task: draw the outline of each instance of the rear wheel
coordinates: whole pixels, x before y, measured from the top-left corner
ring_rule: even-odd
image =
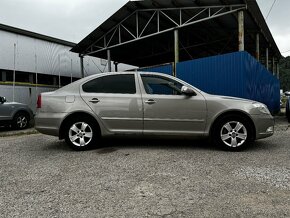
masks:
[[[84,119],[79,118],[81,119],[75,119],[68,122],[65,128],[65,140],[68,145],[73,149],[78,151],[90,149],[93,145],[96,145],[97,140],[99,137],[99,133],[97,125],[92,121],[88,119],[82,118]]]
[[[13,122],[13,128],[16,129],[24,129],[28,127],[29,125],[29,116],[27,114],[20,112],[21,113],[17,113],[14,117]]]
[[[223,118],[215,125],[213,135],[213,141],[220,147],[225,150],[234,151],[238,151],[243,149],[253,142],[253,131],[248,121],[242,117],[238,116],[228,116]]]

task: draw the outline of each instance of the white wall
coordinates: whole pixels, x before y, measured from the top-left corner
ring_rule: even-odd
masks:
[[[38,95],[43,92],[47,92],[55,90],[56,89],[40,87],[36,88],[37,87],[32,87],[16,86],[15,89],[15,100],[13,101],[23,103],[29,105],[29,106],[34,112],[36,111],[36,107],[37,99]],[[5,96],[8,102],[12,102],[13,100],[13,86],[0,85],[0,96]]]
[[[73,77],[81,78],[80,61],[78,54],[70,52],[71,47],[58,44],[17,34],[1,30],[0,31],[0,69],[13,70],[14,68],[14,44],[16,44],[16,70],[19,71],[29,72],[33,73],[37,71],[39,73],[51,75],[58,75],[70,77],[72,72]],[[97,58],[86,56],[84,59],[85,76],[107,71],[107,66],[101,65],[101,60]],[[119,67],[119,71],[127,70],[132,68],[132,66],[120,64]],[[113,65],[111,69],[115,69]]]

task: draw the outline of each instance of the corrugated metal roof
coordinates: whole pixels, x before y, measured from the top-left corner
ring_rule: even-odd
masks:
[[[2,24],[0,24],[0,30],[2,30],[18,34],[34,38],[38,39],[55,43],[72,47],[76,46],[76,43],[74,43],[67,41],[52,37],[48,36],[33,32],[29,31],[14,27]]]
[[[202,6],[215,6],[230,5],[247,4],[247,9],[245,12],[245,50],[254,55],[255,53],[255,35],[258,31],[263,34],[260,40],[261,46],[261,50],[266,47],[270,47],[270,55],[274,55],[278,58],[282,57],[273,37],[258,6],[256,0],[175,0],[171,1],[165,0],[146,0],[142,1],[130,1],[121,8],[74,47],[71,51],[84,54],[87,49],[99,39],[119,24],[123,20],[137,10],[144,9],[179,8]],[[180,29],[180,55],[181,60],[185,60],[214,55],[230,52],[237,51],[238,47],[238,41],[236,36],[238,27],[237,22],[237,17],[233,14],[223,16],[201,23],[186,27]],[[111,56],[114,61],[140,66],[152,65],[160,63],[164,63],[173,61],[173,34],[163,33],[162,34],[142,40],[134,42],[111,49]],[[106,52],[99,52],[90,55],[102,58],[106,58]],[[170,51],[162,49],[168,45]],[[128,25],[135,26],[134,20]],[[173,18],[176,15],[172,14]]]

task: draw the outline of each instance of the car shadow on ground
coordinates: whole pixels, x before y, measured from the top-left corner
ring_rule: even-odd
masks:
[[[106,138],[101,140],[99,144],[89,149],[88,151],[95,151],[99,154],[105,154],[114,152],[118,150],[127,149],[145,149],[152,150],[156,149],[161,150],[159,149],[170,150],[183,150],[183,149],[200,151],[205,150],[212,151],[229,152],[224,150],[223,150],[216,146],[208,140],[179,139],[159,139],[143,138],[139,139],[133,138]],[[271,150],[274,148],[266,142],[268,141],[263,140],[259,141],[256,141],[245,149],[239,152],[258,152],[264,150]],[[50,144],[47,149],[51,150],[68,151],[74,151],[65,143],[64,139]]]
[[[14,129],[10,126],[0,126],[0,132],[13,131]]]

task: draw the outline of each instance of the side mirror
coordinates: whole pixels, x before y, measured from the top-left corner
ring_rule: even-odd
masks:
[[[186,86],[182,86],[181,91],[183,94],[190,96],[196,96],[196,95],[195,91],[191,88]]]

